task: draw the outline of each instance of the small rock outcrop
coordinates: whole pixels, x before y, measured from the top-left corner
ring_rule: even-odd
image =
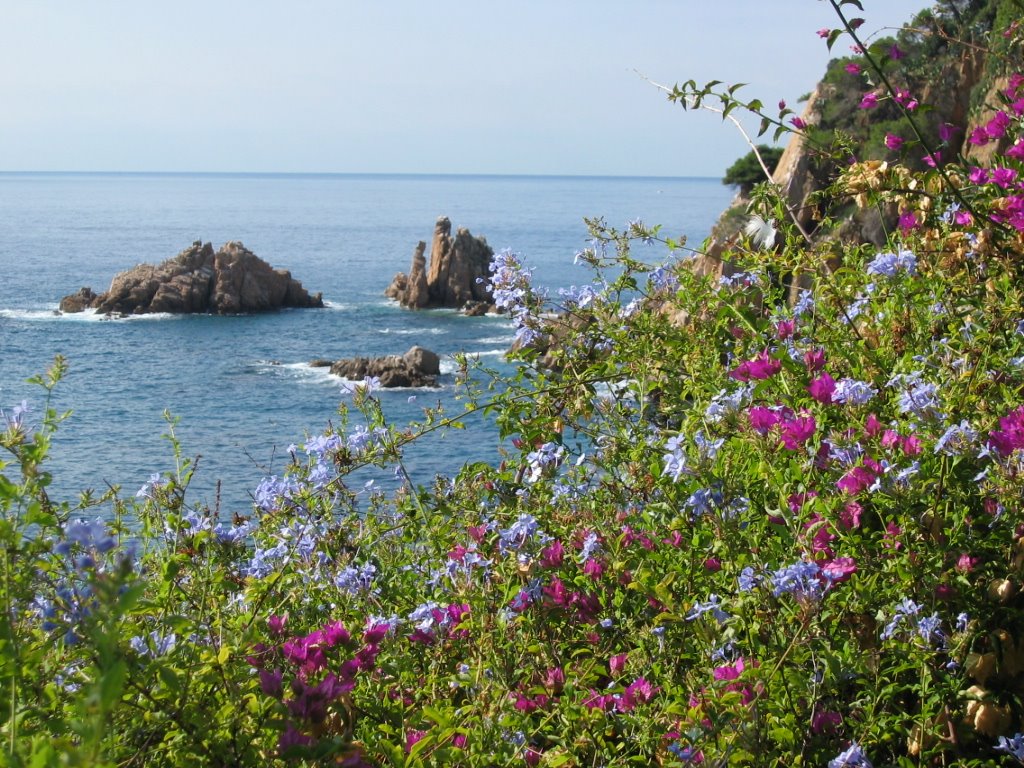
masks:
[[[323,360],[314,360],[309,364],[315,367],[329,367],[331,373],[351,381],[361,381],[367,377],[377,377],[384,388],[402,387],[423,387],[435,385],[440,372],[440,358],[436,353],[415,345],[403,355],[391,355],[375,358],[360,357],[343,359],[335,362]]]
[[[115,276],[108,292],[97,295],[88,287],[61,299],[60,311],[72,313],[92,308],[103,314],[192,313],[233,314],[260,312],[286,308],[318,308],[323,306],[321,293],[310,295],[286,270],[275,269],[236,241],[228,242],[215,252],[211,244],[196,241],[191,247],[158,265],[141,264]]]
[[[409,273],[398,273],[385,291],[385,295],[398,301],[405,307],[416,309],[442,307],[465,309],[479,315],[494,302],[486,286],[489,281],[489,266],[494,253],[484,238],[473,236],[466,228],[459,228],[452,237],[450,220],[443,216],[437,220],[431,245],[429,265],[425,256],[426,242],[420,241],[415,248]]]

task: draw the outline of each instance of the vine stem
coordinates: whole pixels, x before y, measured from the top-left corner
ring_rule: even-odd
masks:
[[[795,208],[781,193],[781,188],[774,180],[772,172],[768,169],[753,139],[736,117],[731,114],[727,114],[724,109],[720,109],[701,102],[698,107],[722,116],[732,122],[752,151],[769,183],[776,189],[791,220],[806,242],[811,243],[811,236],[800,223],[797,217]],[[671,95],[672,89],[647,77],[641,73],[637,72],[640,77],[656,88]]]

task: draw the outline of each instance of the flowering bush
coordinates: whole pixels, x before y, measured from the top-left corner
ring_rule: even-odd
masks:
[[[26,405],[2,416],[0,441],[11,457],[0,480],[3,599],[0,639],[4,757],[14,765],[616,765],[981,765],[1024,760],[1024,603],[1020,593],[1024,558],[1024,209],[1018,139],[990,168],[949,164],[921,173],[875,162],[851,165],[833,188],[837,204],[896,205],[901,221],[884,248],[802,241],[775,199],[780,246],[750,247],[742,239],[727,255],[740,271],[722,280],[689,268],[690,252],[636,220],[620,232],[593,221],[593,243],[577,257],[592,270],[591,284],[562,292],[553,304],[534,291],[522,256],[499,253],[491,274],[496,297],[517,325],[519,372],[494,392],[494,376],[480,369],[462,380],[467,414],[490,411],[509,442],[501,465],[471,464],[425,488],[408,484],[401,453],[411,439],[455,421],[433,412],[418,429],[389,426],[368,382],[352,394],[364,422],[306,438],[284,475],[260,483],[251,516],[227,520],[187,500],[192,467],[176,450],[176,472],[155,475],[134,500],[85,496],[75,508],[50,502],[43,460],[60,418],[47,403],[38,422]],[[391,495],[346,483],[353,469],[369,464],[394,465],[405,484]],[[1011,78],[994,130],[1021,136],[1024,76]],[[813,276],[812,286],[788,302],[790,273]],[[40,384],[50,393],[64,368],[61,360]],[[663,255],[659,265],[635,258],[636,248]]]

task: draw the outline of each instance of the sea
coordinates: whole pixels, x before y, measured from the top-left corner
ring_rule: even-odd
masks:
[[[312,360],[402,353],[417,344],[441,355],[443,372],[436,387],[378,392],[388,422],[401,426],[422,418],[426,406],[459,412],[453,354],[463,352],[508,376],[514,371],[505,357],[514,336],[510,320],[501,316],[466,317],[452,310],[407,311],[382,295],[396,272],[408,270],[416,243],[430,240],[439,215],[485,239],[494,250],[513,249],[534,271],[534,284],[550,290],[589,283],[593,275],[574,258],[591,240],[584,218],[599,218],[617,228],[637,219],[699,246],[734,193],[717,179],[452,175],[107,173],[0,173],[0,406],[7,415],[27,400],[27,422],[37,426],[47,405],[45,390],[25,380],[47,370],[56,355],[65,356],[69,371],[53,392],[49,405],[67,416],[54,438],[47,467],[52,476],[51,498],[73,503],[81,491],[117,487],[129,498],[155,473],[174,471],[177,462],[168,435],[171,424],[182,455],[195,463],[188,499],[227,514],[251,511],[252,492],[263,477],[284,472],[290,449],[339,421],[338,406],[352,401],[339,379],[309,364]],[[327,307],[242,316],[172,315],[108,318],[93,313],[60,314],[59,299],[85,286],[104,292],[115,274],[139,263],[159,263],[199,240],[218,246],[235,239],[275,267],[287,269],[311,292],[322,292]],[[405,466],[413,483],[428,485],[437,474],[451,476],[467,461],[499,461],[501,446],[494,423],[481,416],[468,420],[465,429],[434,436],[408,449]],[[640,246],[633,255],[659,264],[670,257],[663,245]],[[380,476],[359,482],[395,482],[390,470]],[[361,414],[353,412],[349,424],[363,423]]]

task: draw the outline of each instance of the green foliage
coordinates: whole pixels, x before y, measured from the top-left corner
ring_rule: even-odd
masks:
[[[761,144],[731,165],[726,171],[722,181],[726,185],[738,185],[742,194],[748,194],[754,184],[768,180],[762,167],[762,162],[770,174],[774,171],[783,152],[782,148]]]
[[[756,188],[754,206],[781,229],[773,251],[731,246],[724,278],[689,266],[693,251],[636,220],[621,231],[591,219],[592,245],[579,259],[592,270],[591,283],[550,306],[533,292],[520,256],[500,253],[494,267],[495,298],[517,324],[519,368],[510,381],[463,359],[460,414],[427,410],[419,425],[393,426],[368,387],[360,388],[334,428],[307,438],[283,475],[260,483],[250,517],[225,520],[188,499],[193,470],[168,425],[174,470],[154,477],[135,499],[84,497],[75,508],[50,502],[44,460],[60,420],[49,401],[65,363],[37,380],[45,395],[40,419],[20,408],[0,416],[0,599],[0,731],[4,762],[15,766],[458,765],[823,765],[866,755],[874,765],[989,766],[1010,758],[1024,705],[1024,200],[1010,180],[1024,173],[1019,157],[1003,157],[997,175],[958,166],[923,172],[895,163],[848,164],[829,190],[825,219],[852,209],[896,209],[901,225],[883,249],[806,241],[788,221],[784,202],[767,184]],[[473,463],[425,488],[410,483],[401,457],[407,443],[484,413],[494,418],[509,446],[500,465]],[[393,467],[406,482],[393,494],[348,484],[352,472],[368,464]],[[688,83],[674,92],[679,99],[734,99],[735,90]],[[829,136],[837,163],[858,139]],[[1022,119],[1010,106],[1006,115],[1019,135]]]

